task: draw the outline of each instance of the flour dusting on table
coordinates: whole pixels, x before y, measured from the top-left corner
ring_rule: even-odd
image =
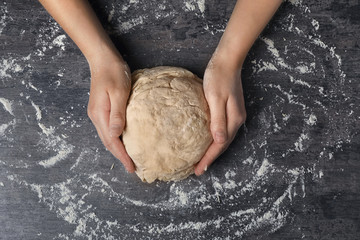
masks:
[[[278,28],[277,34],[283,34],[285,39],[274,41],[271,36],[262,35],[256,43],[258,48],[267,54],[263,59],[250,54],[251,79],[257,91],[248,104],[249,111],[256,109],[225,154],[201,177],[192,176],[184,181],[146,185],[126,174],[118,161],[103,161],[110,156],[106,151],[92,146],[101,143],[86,116],[87,89],[80,97],[85,103],[77,104],[66,101],[67,85],[76,84],[85,87],[78,81],[66,77],[72,66],[61,57],[71,46],[68,38],[51,18],[37,33],[35,48],[18,59],[10,55],[0,56],[0,76],[3,83],[16,83],[17,95],[12,98],[0,97],[0,144],[12,147],[21,147],[21,142],[28,142],[36,150],[32,155],[24,151],[18,157],[19,161],[15,166],[9,158],[0,153],[0,167],[5,169],[6,179],[0,183],[1,187],[11,184],[37,196],[38,203],[71,227],[72,231],[59,231],[55,239],[118,239],[118,235],[128,239],[146,235],[150,238],[175,239],[195,238],[200,235],[210,238],[215,231],[222,239],[245,239],[254,232],[260,232],[265,236],[279,229],[293,219],[292,205],[307,197],[307,180],[320,181],[327,175],[322,166],[335,158],[333,147],[339,148],[351,139],[351,129],[340,129],[336,127],[344,122],[351,124],[357,119],[351,118],[356,106],[344,107],[349,97],[342,93],[352,91],[346,88],[346,75],[342,68],[342,59],[334,47],[324,42],[317,32],[321,26],[318,21],[309,16],[310,10],[300,1],[292,1],[290,13],[274,25]],[[131,0],[123,4],[113,3],[108,10],[108,21],[117,23],[118,31],[125,34],[141,27],[150,17],[159,20],[174,17],[178,10],[171,9],[164,0],[159,2],[155,13],[147,13],[140,1]],[[206,0],[186,0],[181,11],[194,12],[195,16],[205,22],[204,29],[210,35],[223,32],[225,25],[214,25],[206,20]],[[32,67],[33,61],[41,61],[50,53],[54,61],[59,61],[59,72],[49,76],[47,84],[34,81],[38,74]],[[22,177],[20,170],[29,172],[41,168],[44,177],[34,182],[31,177]],[[0,7],[0,35],[10,18],[5,7]],[[124,22],[121,16],[135,9],[139,13],[131,19]],[[56,101],[64,101],[61,116],[55,114]],[[322,150],[311,148],[314,141],[321,141]],[[72,134],[81,135],[82,144],[72,138]],[[25,129],[31,129],[37,134],[27,135]],[[301,119],[301,124],[293,125],[294,119]],[[66,176],[58,174],[60,168],[66,172]],[[105,206],[113,206],[105,212],[101,211]],[[144,195],[140,197],[134,192],[143,191]],[[226,161],[226,155],[237,161]],[[273,98],[267,98],[265,93],[272,93]],[[113,217],[120,213],[127,218]],[[267,78],[270,71],[274,79]],[[286,138],[278,137],[287,132]],[[88,71],[86,67],[79,72]]]

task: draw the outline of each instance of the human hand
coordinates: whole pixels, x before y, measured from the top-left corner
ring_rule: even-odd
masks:
[[[210,110],[210,119],[211,117],[210,129],[213,137],[213,141],[204,155],[195,168],[195,174],[199,176],[199,175],[203,174],[216,158],[223,152],[224,152],[233,140],[239,128],[245,121],[246,117],[246,113],[244,101],[243,92],[241,81],[241,66],[237,66],[229,62],[229,60],[221,54],[217,54],[217,50],[209,62],[205,71],[203,85],[206,100],[207,100]]]
[[[91,84],[89,101],[88,106],[88,115],[92,121],[105,147],[117,158],[122,162],[127,171],[131,173],[135,171],[135,167],[133,162],[127,153],[122,142],[119,137],[122,133],[125,126],[125,120],[126,108],[131,86],[131,75],[129,67],[122,59],[105,57],[93,62],[90,62],[91,78]]]

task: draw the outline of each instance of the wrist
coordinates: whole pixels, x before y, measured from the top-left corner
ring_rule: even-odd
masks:
[[[223,71],[227,71],[228,73],[232,73],[236,74],[240,72],[241,72],[242,66],[245,58],[238,54],[234,54],[234,51],[229,47],[225,45],[223,45],[219,43],[219,44],[214,53],[210,61],[212,65],[220,67]]]
[[[116,49],[100,48],[96,51],[95,51],[90,55],[85,56],[88,62],[90,70],[92,74],[96,74],[100,72],[108,71],[112,71],[114,69],[124,68],[124,70],[129,70],[128,72],[130,72],[126,62],[124,60],[120,54]]]
[[[224,33],[224,35],[221,39],[216,50],[216,54],[222,63],[226,64],[230,69],[237,70],[241,70],[242,66],[244,62],[248,51],[247,50],[242,48],[241,45],[237,39],[228,37]]]
[[[113,62],[124,62],[123,58],[115,47],[116,46],[110,46],[107,44],[99,44],[97,47],[88,52],[83,52],[84,55],[88,62],[90,66],[101,65],[108,64],[106,63]]]

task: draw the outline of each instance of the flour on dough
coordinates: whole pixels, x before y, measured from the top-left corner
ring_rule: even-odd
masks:
[[[203,93],[202,80],[188,70],[182,68],[162,66],[149,69],[136,70],[132,75],[133,85],[127,108],[126,117],[126,125],[123,135],[123,142],[128,153],[133,160],[136,166],[136,173],[142,180],[151,183],[157,179],[165,181],[176,180],[180,180],[187,177],[194,172],[194,166],[202,157],[212,141],[212,137],[209,127],[210,122],[209,109]]]

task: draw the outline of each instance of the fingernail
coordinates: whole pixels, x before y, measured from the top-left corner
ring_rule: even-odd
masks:
[[[207,171],[208,166],[206,165],[205,164],[204,172]]]
[[[216,132],[215,135],[215,141],[218,143],[222,143],[226,141],[226,137],[224,133],[222,132]]]

